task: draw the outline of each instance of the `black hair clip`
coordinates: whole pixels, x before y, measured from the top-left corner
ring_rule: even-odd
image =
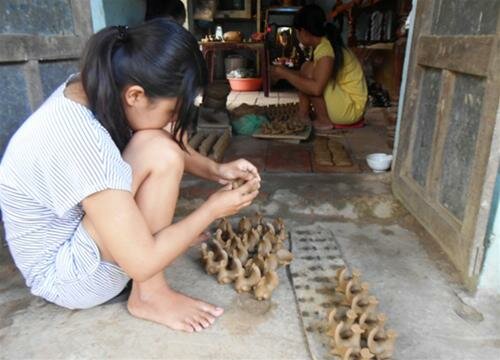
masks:
[[[126,26],[118,25],[120,26],[115,26],[115,28],[118,32],[118,37],[117,35],[118,40],[124,42],[128,40],[129,36],[129,35],[128,31],[129,27],[125,25]]]

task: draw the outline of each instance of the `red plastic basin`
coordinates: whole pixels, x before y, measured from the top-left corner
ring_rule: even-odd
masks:
[[[228,80],[230,84],[231,89],[235,91],[257,91],[261,89],[262,85],[262,78],[228,78]]]

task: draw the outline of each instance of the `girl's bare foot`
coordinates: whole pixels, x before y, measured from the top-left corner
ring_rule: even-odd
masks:
[[[175,330],[180,330],[188,332],[200,331],[211,326],[215,319],[223,314],[223,309],[212,305],[189,297],[174,291],[167,287],[162,287],[152,292],[145,293],[140,291],[140,286],[134,282],[131,294],[129,298],[127,307],[130,313],[134,316],[143,319],[159,323]]]

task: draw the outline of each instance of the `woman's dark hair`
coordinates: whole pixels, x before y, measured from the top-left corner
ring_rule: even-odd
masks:
[[[330,42],[334,52],[334,63],[332,77],[335,79],[338,73],[342,67],[344,62],[344,56],[343,49],[345,48],[340,31],[334,24],[326,22],[326,17],[322,8],[315,4],[311,4],[303,7],[295,14],[293,22],[293,27],[298,30],[303,29],[315,36],[321,37],[326,36]]]
[[[122,90],[129,85],[139,85],[144,89],[145,95],[153,101],[158,98],[177,97],[180,104],[178,118],[173,129],[173,135],[180,147],[185,150],[182,138],[188,128],[195,121],[194,101],[199,89],[206,84],[206,66],[195,39],[189,32],[172,20],[156,19],[131,28],[120,26],[108,27],[93,35],[88,42],[82,58],[81,67],[81,79],[91,110],[97,119],[110,134],[118,148],[122,152],[133,134],[126,118],[122,102]]]

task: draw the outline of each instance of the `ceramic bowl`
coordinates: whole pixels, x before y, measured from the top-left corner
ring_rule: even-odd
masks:
[[[369,155],[368,155],[366,159],[369,166],[372,170],[376,172],[380,172],[388,170],[390,168],[393,157],[394,156],[383,153],[374,153]]]

